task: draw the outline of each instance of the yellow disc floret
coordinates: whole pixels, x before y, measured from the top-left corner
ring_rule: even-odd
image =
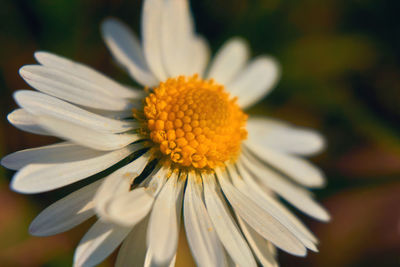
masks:
[[[247,116],[238,106],[235,99],[230,99],[229,94],[225,92],[224,87],[211,80],[203,80],[195,75],[191,77],[182,76],[175,78],[171,78],[159,85],[145,100],[144,114],[150,137],[154,143],[159,144],[159,150],[173,162],[189,167],[200,168],[220,166],[225,162],[235,158],[239,152],[242,140],[246,139],[247,133],[245,127]]]

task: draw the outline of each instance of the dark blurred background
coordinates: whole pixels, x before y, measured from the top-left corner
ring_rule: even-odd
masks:
[[[267,53],[276,57],[282,64],[283,76],[277,87],[270,96],[248,112],[252,114],[262,114],[286,120],[299,125],[315,128],[326,135],[328,146],[325,152],[312,160],[322,168],[328,178],[328,188],[314,192],[329,210],[333,219],[326,225],[301,216],[320,239],[320,253],[311,253],[305,258],[296,258],[283,253],[279,254],[281,266],[400,266],[400,39],[400,0],[197,0],[191,2],[196,19],[198,31],[207,37],[214,52],[228,38],[238,35],[249,39],[254,55]],[[117,16],[139,32],[141,1],[69,0],[1,0],[0,19],[0,72],[1,116],[0,147],[2,155],[26,148],[53,143],[55,139],[37,136],[20,131],[7,124],[6,115],[17,107],[11,96],[15,90],[28,87],[18,75],[18,70],[22,65],[34,63],[33,54],[35,50],[47,50],[87,64],[125,83],[133,83],[113,62],[100,37],[99,25],[106,16]],[[46,238],[29,237],[27,230],[29,223],[40,210],[65,194],[65,190],[30,196],[18,195],[7,188],[13,173],[1,168],[0,191],[0,266],[71,266],[74,249],[90,223],[58,236]],[[188,247],[182,242],[178,259],[179,266],[190,266]],[[102,265],[112,267],[113,257]]]

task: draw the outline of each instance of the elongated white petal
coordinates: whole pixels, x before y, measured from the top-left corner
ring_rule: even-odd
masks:
[[[254,202],[266,212],[277,220],[277,222],[287,229],[289,233],[299,240],[305,247],[310,249],[316,252],[317,249],[313,241],[309,239],[307,235],[292,222],[286,215],[283,211],[283,207],[273,198],[266,194],[260,194],[259,191],[251,190],[247,185],[238,175],[237,171],[231,166],[228,169],[233,182],[238,191],[244,195],[250,200]],[[286,231],[280,234],[288,234]]]
[[[120,111],[132,108],[129,100],[106,94],[98,89],[96,85],[73,75],[61,71],[57,69],[39,65],[28,65],[20,68],[20,75],[27,83],[36,89],[45,93],[78,105],[107,110]]]
[[[94,201],[97,214],[104,220],[112,222],[114,221],[113,217],[109,214],[108,206],[111,201],[115,198],[121,195],[128,193],[134,180],[141,174],[149,162],[149,152],[148,152],[136,159],[132,162],[121,168],[111,174],[106,178],[96,194]]]
[[[124,179],[122,171],[119,170],[106,177],[96,194],[94,199],[95,207],[96,212],[101,219],[105,221],[112,222],[112,220],[108,214],[107,209],[106,210],[107,205],[115,196],[129,192],[131,185],[131,181],[134,177],[130,176],[128,179]],[[133,165],[133,163],[131,163],[124,167],[124,170]]]
[[[174,1],[164,1],[164,4],[162,12],[162,20],[160,25],[161,29],[161,41],[162,57],[167,74],[171,77],[175,77],[181,75],[192,75],[189,64],[193,59],[191,54],[193,30],[192,28],[189,8],[187,0]]]
[[[164,10],[164,6],[166,1],[160,0],[147,0],[143,3],[142,20],[142,41],[144,52],[145,57],[147,64],[154,75],[159,81],[163,81],[167,79],[167,74],[165,69],[163,65],[162,48],[161,43],[162,29],[161,25],[162,21],[162,15]]]
[[[32,235],[39,236],[49,236],[64,232],[69,230],[95,215],[93,202],[93,198],[97,190],[101,184],[102,180],[99,180],[74,192],[52,204],[40,213],[30,224],[29,231]]]
[[[225,254],[211,221],[208,214],[202,199],[202,194],[201,177],[196,177],[194,173],[189,173],[187,185],[185,193],[184,204],[184,220],[187,239],[192,252],[192,254],[196,262],[199,267],[218,266],[223,266],[225,262],[224,254]]]
[[[182,181],[178,181],[178,175],[173,173],[161,190],[154,204],[150,217],[149,226],[147,236],[147,244],[148,248],[151,248],[151,262],[156,265],[167,264],[172,260],[176,252],[178,240],[178,226],[177,215],[181,212],[177,210],[177,197],[181,192],[183,184]]]
[[[176,262],[176,253],[173,257],[169,262],[163,264],[159,264],[154,262],[154,259],[151,247],[150,246],[147,250],[147,251],[144,264],[143,266],[146,267],[152,267],[163,266],[174,267]]]
[[[249,160],[244,156],[240,159],[247,168],[243,167],[240,161],[237,166],[241,167],[241,172],[242,174],[250,171],[252,176],[257,177],[259,181],[272,190],[278,194],[294,206],[303,212],[313,217],[322,221],[326,221],[330,219],[330,217],[326,210],[315,201],[306,190],[301,187],[291,183],[267,168],[261,165],[255,160]]]
[[[261,185],[254,180],[247,172],[243,171],[242,166],[237,166],[240,172],[240,176],[242,177],[248,188],[246,189],[252,194],[258,196],[256,197],[262,199],[260,202],[263,202],[265,206],[268,201],[269,205],[275,206],[283,216],[285,216],[287,220],[297,228],[299,232],[315,244],[319,243],[317,239],[314,235],[293,213],[282,204],[274,198],[271,194],[270,190]]]
[[[74,259],[73,267],[88,267],[95,266],[100,263],[112,253],[120,244],[123,240],[128,234],[131,228],[125,228],[113,225],[99,220],[94,224],[84,236],[80,242],[75,252]]]
[[[154,258],[151,246],[150,245],[147,249],[145,260],[143,267],[150,267],[163,266],[174,267],[176,262],[176,252],[175,254],[169,262],[164,263],[160,264],[154,261]]]
[[[75,62],[66,58],[59,56],[55,54],[43,51],[39,51],[34,54],[37,61],[41,64],[47,67],[54,68],[75,76],[87,81],[97,86],[97,89],[108,95],[115,97],[116,94],[118,97],[127,98],[137,98],[143,96],[144,92],[140,90],[136,90],[122,85],[115,81],[107,77],[101,73],[83,64]]]
[[[267,164],[283,173],[302,185],[309,187],[322,187],[325,183],[325,179],[322,172],[318,168],[307,161],[299,157],[292,155],[286,154],[276,150],[270,149],[266,147],[261,147],[258,143],[246,142],[246,144],[250,149],[254,153]]]
[[[106,151],[114,150],[122,148],[140,139],[141,137],[135,134],[116,134],[104,133],[98,132],[88,128],[72,123],[51,117],[40,116],[38,119],[39,124],[54,135],[60,138],[68,140],[81,145],[87,147],[97,150]]]
[[[35,116],[22,109],[16,109],[7,116],[8,121],[14,126],[20,130],[36,134],[43,135],[51,135],[48,131],[42,128],[37,122],[37,120]]]
[[[138,145],[133,145],[122,149],[96,156],[96,157],[71,162],[61,163],[40,163],[30,164],[20,170],[13,178],[11,184],[11,188],[16,191],[24,193],[38,193],[56,189],[78,181],[96,174],[114,165],[138,149]]]
[[[278,264],[274,256],[271,252],[269,248],[269,242],[266,240],[249,226],[244,220],[237,216],[237,219],[242,231],[246,238],[253,252],[256,256],[263,267],[278,267]]]
[[[115,265],[119,267],[144,266],[147,249],[146,244],[145,246],[146,241],[146,237],[148,224],[148,216],[136,225],[126,238],[121,247],[119,251]]]
[[[206,40],[200,36],[195,36],[192,41],[191,43],[192,51],[192,55],[188,57],[193,59],[189,62],[189,66],[187,67],[189,75],[191,74],[195,74],[196,73],[200,75],[200,77],[205,77],[205,71],[211,55],[210,48]]]
[[[118,111],[113,111],[97,109],[85,107],[83,108],[88,111],[104,117],[110,118],[118,120],[124,120],[124,119],[128,120],[132,120],[133,116],[132,109],[128,110]],[[143,103],[136,101],[132,101],[133,108],[140,110],[143,109]]]
[[[231,39],[224,44],[217,53],[212,63],[208,74],[208,78],[213,78],[217,82],[221,84],[229,84],[238,74],[244,67],[249,57],[249,48],[247,42],[243,39],[235,37]],[[248,88],[249,90],[253,88]],[[228,90],[231,88],[227,88]]]
[[[17,91],[14,95],[16,102],[27,111],[37,116],[49,116],[74,123],[101,132],[118,133],[125,132],[134,128],[138,128],[140,126],[136,123],[111,119],[90,112],[51,96],[33,91],[23,90],[21,91]]]
[[[112,220],[121,225],[126,226],[133,226],[143,219],[149,212],[152,207],[154,201],[154,197],[150,194],[142,186],[118,197],[112,201],[108,208],[109,215],[112,217]]]
[[[208,213],[216,231],[223,245],[236,264],[242,267],[257,266],[254,258],[246,242],[240,232],[232,217],[230,215],[226,206],[221,197],[216,191],[214,177],[211,175],[207,175],[203,177],[204,189],[204,197]]]
[[[104,21],[101,26],[102,34],[103,38],[111,52],[113,56],[121,66],[125,68],[134,79],[144,86],[153,86],[157,85],[158,81],[150,71],[147,64],[139,41],[133,32],[129,28],[129,27],[117,19],[111,18]]]
[[[300,241],[286,228],[275,218],[265,211],[258,205],[239,191],[228,181],[228,177],[221,171],[217,170],[217,176],[223,191],[229,202],[240,217],[246,221],[255,231],[278,247],[294,255],[303,256],[306,254],[306,249]]]
[[[113,221],[124,226],[133,226],[143,219],[149,212],[153,205],[155,198],[165,182],[168,169],[166,168],[162,168],[149,175],[150,176],[145,180],[151,180],[147,186],[139,187],[125,194],[120,195],[111,200],[107,207],[107,211],[109,215]]]
[[[231,92],[233,95],[238,97],[238,102],[240,106],[244,109],[263,99],[271,90],[275,85],[279,77],[280,73],[278,64],[273,58],[262,56],[264,57],[259,57],[251,61],[239,75],[231,82],[227,86],[227,90]]]
[[[24,150],[12,153],[2,158],[1,163],[4,167],[15,170],[18,170],[25,166],[29,164],[50,164],[71,162],[84,160],[92,158],[97,157],[106,153],[102,151],[97,151],[68,142],[62,142],[62,143]]]
[[[229,267],[238,267],[239,265],[235,263],[231,256],[225,251],[226,262],[226,266]]]
[[[290,126],[291,125],[279,121],[261,118],[250,118],[247,123],[247,127],[249,135],[247,141],[257,147],[261,150],[265,147],[271,148],[282,152],[303,155],[312,155],[321,151],[324,147],[324,139],[320,134],[310,129]]]

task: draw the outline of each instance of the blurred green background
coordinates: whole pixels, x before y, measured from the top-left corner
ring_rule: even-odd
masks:
[[[305,258],[296,258],[283,253],[279,254],[281,266],[400,266],[400,55],[400,1],[395,0],[191,0],[198,31],[209,39],[213,52],[228,38],[238,35],[249,39],[254,55],[269,53],[281,62],[283,73],[282,79],[272,94],[250,110],[250,114],[262,114],[286,120],[299,125],[315,128],[326,136],[328,146],[325,152],[312,160],[322,168],[328,178],[328,188],[314,192],[332,214],[332,221],[327,224],[316,222],[301,215],[320,239],[320,253],[311,253]],[[0,148],[3,155],[22,149],[52,143],[56,139],[32,135],[18,130],[7,123],[5,115],[17,107],[11,96],[15,90],[28,87],[18,75],[18,70],[22,65],[34,63],[33,54],[35,50],[47,50],[87,64],[125,83],[133,83],[113,62],[100,37],[99,24],[106,17],[115,15],[130,25],[135,31],[139,31],[141,1],[69,0],[1,0],[0,19],[0,56],[1,130]],[[66,193],[69,189],[31,196],[20,195],[10,191],[7,186],[13,173],[1,168],[0,191],[0,266],[71,266],[74,248],[90,223],[58,236],[46,238],[29,237],[27,230],[29,223],[40,210]],[[179,266],[190,266],[188,246],[182,245],[180,249]],[[113,257],[102,265],[112,267]]]

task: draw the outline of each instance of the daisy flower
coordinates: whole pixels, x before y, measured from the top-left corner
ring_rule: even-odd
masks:
[[[209,63],[210,52],[206,41],[196,33],[187,0],[145,0],[142,15],[142,38],[141,42],[122,22],[115,19],[106,19],[101,28],[104,39],[113,57],[143,89],[136,89],[119,83],[84,65],[47,52],[36,52],[35,57],[39,64],[25,66],[20,69],[20,74],[27,83],[39,91],[23,90],[17,91],[14,96],[20,108],[8,115],[9,121],[18,128],[32,133],[55,136],[66,141],[57,144],[20,151],[7,156],[1,161],[4,166],[17,171],[11,182],[12,190],[23,193],[38,193],[60,188],[84,179],[92,182],[53,204],[40,213],[30,226],[30,232],[37,236],[54,235],[68,230],[94,216],[98,219],[80,241],[74,256],[74,266],[96,266],[121,245],[116,262],[116,266],[173,266],[175,262],[179,228],[183,225],[193,257],[198,266],[257,266],[257,262],[264,266],[276,266],[276,248],[298,256],[305,256],[308,250],[317,251],[317,239],[288,208],[280,202],[280,197],[307,215],[323,221],[329,220],[329,214],[314,200],[307,188],[321,187],[324,183],[323,174],[302,157],[319,152],[323,147],[323,140],[320,135],[310,130],[267,118],[249,118],[244,110],[269,93],[279,77],[279,67],[274,59],[263,55],[250,61],[248,44],[238,37],[228,41],[216,54],[214,59]]]

